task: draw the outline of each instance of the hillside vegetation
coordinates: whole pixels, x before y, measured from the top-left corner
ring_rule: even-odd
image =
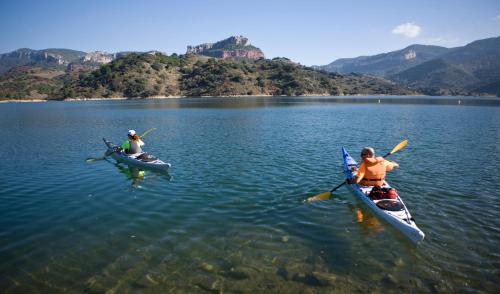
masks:
[[[166,55],[159,53],[132,53],[116,59],[94,71],[71,71],[52,73],[47,69],[28,70],[19,75],[16,67],[0,78],[0,97],[14,99],[31,99],[43,97],[47,99],[115,97],[127,97],[131,98],[169,96],[221,96],[244,95],[333,95],[378,94],[406,95],[416,93],[382,78],[356,74],[350,75],[343,75],[318,71],[293,62],[285,58],[251,60],[230,58],[220,59],[197,55]],[[41,78],[42,71],[46,76]]]
[[[52,68],[21,66],[11,70],[0,78],[0,99],[13,99],[17,100],[28,99],[56,99],[61,97],[61,92],[64,85],[64,81],[67,77],[65,71],[60,69]]]

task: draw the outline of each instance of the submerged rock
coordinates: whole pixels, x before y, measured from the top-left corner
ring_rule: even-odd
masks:
[[[103,285],[98,280],[94,275],[93,277],[91,277],[87,280],[85,290],[88,293],[102,293],[106,292],[107,288]]]
[[[242,269],[240,268],[231,268],[230,270],[224,273],[224,275],[230,278],[237,280],[242,280],[247,279],[251,276],[249,274]]]
[[[289,273],[286,268],[281,267],[279,268],[278,269],[276,273],[279,277],[280,276],[286,280],[289,280],[290,276],[289,278]]]
[[[336,282],[337,278],[337,276],[333,274],[325,272],[313,272],[313,275],[320,281],[321,285],[332,285]]]
[[[294,281],[303,283],[310,286],[325,286],[314,274],[310,273],[297,273],[293,275],[292,280]]]
[[[209,272],[214,272],[215,269],[214,266],[208,263],[204,262],[202,262],[199,267],[203,270]]]
[[[386,274],[382,280],[383,282],[393,285],[397,285],[398,283],[397,279],[391,274]]]

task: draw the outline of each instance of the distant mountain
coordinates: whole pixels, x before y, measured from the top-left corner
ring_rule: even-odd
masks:
[[[186,54],[196,54],[219,58],[227,58],[231,57],[242,58],[257,59],[265,57],[263,53],[260,49],[256,47],[251,45],[249,39],[242,36],[233,36],[224,40],[214,43],[206,43],[195,46],[187,46]]]
[[[451,49],[437,59],[431,60],[409,69],[389,76],[389,78],[395,81],[400,82],[429,94],[475,94],[479,95],[486,94],[500,94],[498,85],[500,82],[500,37],[496,37],[473,42],[465,46]]]
[[[370,56],[363,56],[355,58],[339,59],[327,65],[315,67],[330,72],[347,73],[351,72],[378,75],[413,88],[422,93],[432,95],[500,95],[499,87],[500,81],[500,36],[476,41],[462,47],[450,48],[435,46],[413,45],[401,50]]]
[[[62,68],[73,62],[78,60],[83,57],[86,53],[84,52],[67,49],[53,49],[35,50],[24,48],[8,53],[0,54],[0,74],[7,72],[11,68],[24,65],[35,65],[45,67],[58,67]]]
[[[347,58],[339,59],[327,65],[317,67],[318,69],[330,72],[347,73],[353,72],[357,73],[374,74],[382,76],[388,76],[397,73],[438,57],[449,51],[450,49],[444,47],[423,45],[412,45],[404,49],[387,53],[380,54],[372,56],[364,56],[353,58]]]
[[[450,63],[441,58],[439,58],[421,64],[406,70],[400,73],[391,76],[392,79],[401,83],[417,89],[423,89],[424,92],[431,95],[464,95],[468,94],[463,89],[476,85],[479,81],[476,77],[455,64]]]
[[[31,66],[45,68],[56,68],[63,69],[67,67],[67,66],[80,68],[82,66],[96,68],[103,64],[109,63],[113,60],[131,53],[144,53],[142,52],[126,52],[108,53],[100,51],[90,52],[89,53],[68,49],[51,49],[35,50],[26,48],[22,48],[12,52],[0,54],[0,74],[2,74],[13,68],[26,65]],[[151,51],[147,53],[156,53],[156,51]]]

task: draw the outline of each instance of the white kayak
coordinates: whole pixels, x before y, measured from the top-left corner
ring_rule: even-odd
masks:
[[[107,140],[103,138],[103,140],[106,145],[108,149],[106,153],[109,157],[110,156],[118,162],[124,163],[128,165],[142,168],[158,170],[163,171],[167,171],[172,165],[163,161],[151,155],[144,153],[128,154],[122,151],[120,147]]]
[[[421,241],[424,239],[425,235],[417,226],[401,197],[397,196],[397,199],[386,199],[372,200],[369,196],[372,186],[365,186],[357,184],[350,184],[351,191],[373,211],[378,216],[392,225],[412,241],[416,243]],[[349,154],[344,147],[342,147],[344,170],[347,179],[353,178],[358,167],[357,163]],[[390,185],[386,182],[382,188],[390,188]]]

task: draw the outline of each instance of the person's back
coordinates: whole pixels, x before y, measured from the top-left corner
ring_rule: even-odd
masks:
[[[121,147],[125,150],[125,153],[130,154],[134,154],[141,153],[143,152],[141,146],[142,146],[146,145],[144,143],[134,130],[129,130],[128,133],[128,140],[123,143]]]
[[[143,152],[141,146],[145,144],[139,139],[140,140],[131,140],[130,143],[130,153],[132,154],[141,153]]]
[[[362,160],[359,168],[356,173],[355,182],[365,186],[380,186],[384,185],[385,181],[386,171],[392,170],[395,167],[400,167],[397,163],[386,160],[382,157],[375,157],[375,152],[373,148],[369,147],[364,147],[361,153]]]

